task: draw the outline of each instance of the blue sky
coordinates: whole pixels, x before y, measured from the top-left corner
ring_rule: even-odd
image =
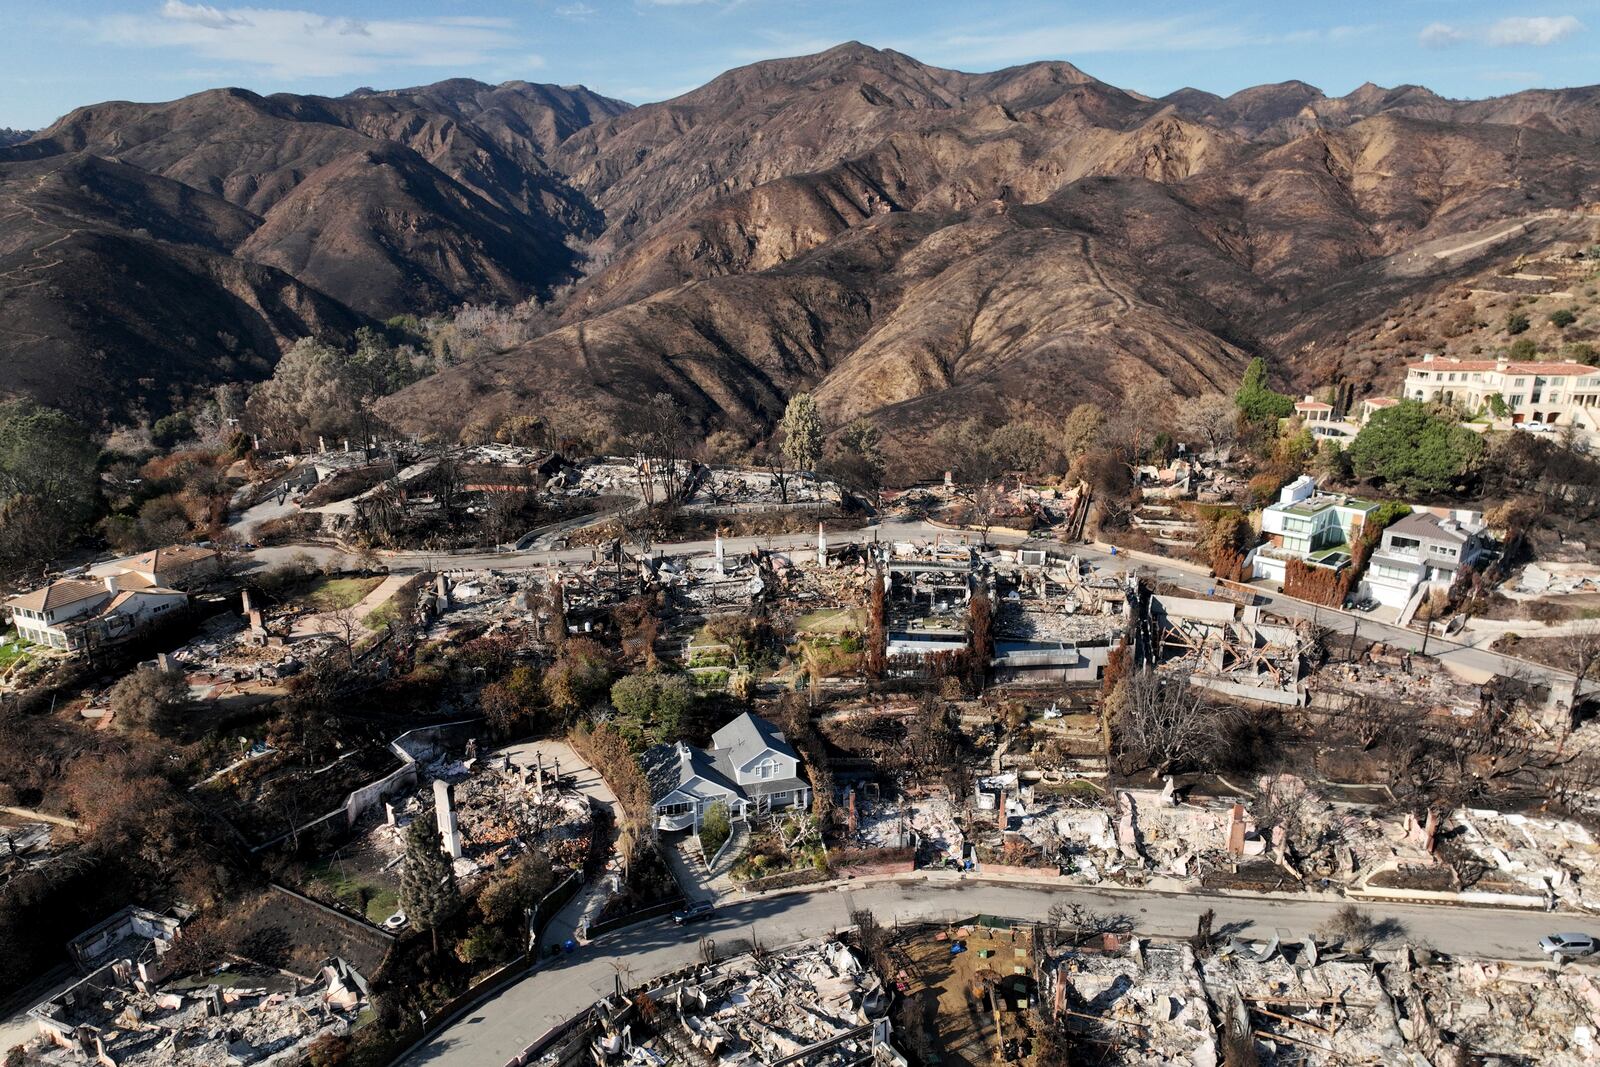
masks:
[[[732,67],[762,59],[813,52],[852,38],[961,70],[987,70],[1039,59],[1066,59],[1105,81],[1156,96],[1188,85],[1224,94],[1262,82],[1299,78],[1339,95],[1368,80],[1384,85],[1420,83],[1452,97],[1482,97],[1532,87],[1600,83],[1600,0],[1557,0],[1555,6],[1468,0],[1349,0],[1341,4],[1172,2],[975,4],[968,0],[919,0],[915,4],[843,0],[267,0],[0,0],[0,126],[39,128],[74,107],[109,99],[164,100],[223,84],[273,91],[339,94],[364,84],[386,89],[452,77],[576,83],[637,103],[670,98]]]

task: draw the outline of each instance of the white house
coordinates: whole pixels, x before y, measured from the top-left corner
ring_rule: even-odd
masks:
[[[698,829],[706,810],[717,802],[726,804],[731,819],[737,820],[791,806],[804,806],[810,803],[811,791],[808,782],[800,777],[798,756],[774,724],[747,712],[715,732],[710,749],[699,749],[681,742],[654,746],[644,754],[645,771],[650,781],[658,828],[665,830]]]
[[[136,555],[118,558],[91,568],[89,574],[95,578],[117,577],[121,589],[160,587],[169,589],[189,588],[220,571],[220,558],[214,549],[190,545],[175,545],[162,547]]]
[[[1294,405],[1295,414],[1315,438],[1330,438],[1346,445],[1359,431],[1359,426],[1337,415],[1332,405],[1318,400],[1308,394]]]
[[[1492,406],[1491,397],[1499,396],[1513,423],[1570,424],[1586,430],[1600,429],[1600,368],[1569,362],[1486,360],[1467,360],[1426,355],[1421,362],[1408,365],[1403,396],[1413,400],[1450,402],[1474,415]]]
[[[5,602],[19,635],[27,641],[63,650],[75,650],[123,641],[145,626],[185,606],[189,597],[181,591],[155,586],[127,589],[120,587],[120,575],[111,575],[100,581],[64,579]]]
[[[1382,544],[1373,551],[1363,585],[1365,592],[1380,604],[1404,609],[1420,586],[1426,583],[1449,588],[1460,567],[1472,564],[1489,549],[1489,541],[1481,514],[1475,511],[1451,510],[1440,513],[1420,511],[1399,520],[1384,531]]]
[[[1351,560],[1349,545],[1363,528],[1367,519],[1378,507],[1377,503],[1347,496],[1318,493],[1315,478],[1303,475],[1280,490],[1280,500],[1262,511],[1262,531],[1268,541],[1252,550],[1248,560],[1253,578],[1265,578],[1280,583],[1285,580],[1288,560],[1297,559],[1311,565],[1339,569]]]

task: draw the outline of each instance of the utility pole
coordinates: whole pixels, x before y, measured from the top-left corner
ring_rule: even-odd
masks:
[[[1354,621],[1351,639],[1348,652],[1348,657],[1353,659],[1355,645],[1359,631],[1360,616],[1355,616]]]

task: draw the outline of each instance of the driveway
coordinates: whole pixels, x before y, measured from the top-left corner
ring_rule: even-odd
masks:
[[[546,769],[575,777],[574,787],[612,815],[612,827],[616,822],[616,797],[600,773],[583,761],[566,742],[554,739],[525,741],[496,750],[496,754],[505,754],[516,766],[533,767],[541,758]],[[615,829],[608,847],[609,855],[606,871],[599,878],[585,883],[577,894],[550,920],[542,940],[542,944],[558,944],[569,939],[582,940],[581,934],[595,917],[604,902],[613,873],[621,869],[614,850]]]

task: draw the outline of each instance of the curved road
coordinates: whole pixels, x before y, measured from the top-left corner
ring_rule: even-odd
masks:
[[[870,907],[881,921],[960,918],[982,913],[1041,920],[1055,901],[1071,900],[1100,911],[1128,916],[1138,933],[1171,936],[1192,934],[1199,911],[1214,907],[1218,924],[1263,937],[1275,932],[1294,939],[1314,932],[1343,902],[1337,899],[1219,895],[997,883],[936,874],[909,881],[878,881],[847,892],[831,890],[756,898],[724,904],[712,921],[684,931],[663,920],[607,935],[493,996],[406,1059],[408,1067],[475,1067],[507,1063],[552,1026],[586,1009],[620,981],[630,987],[695,962],[701,935],[715,939],[724,953],[741,950],[753,935],[768,946],[792,942],[848,926],[851,908]],[[1561,926],[1584,928],[1582,921],[1523,911],[1395,904],[1373,910],[1401,924],[1404,940],[1458,955],[1513,959],[1538,958],[1537,939]],[[590,548],[468,554],[406,552],[387,555],[392,572],[446,568],[507,570],[590,560]],[[1360,615],[1325,608],[1257,589],[1257,603],[1288,616],[1313,619],[1339,633],[1356,633],[1419,652],[1423,635]],[[1103,545],[1060,545],[1105,569],[1136,568],[1198,593],[1213,588],[1216,582],[1195,565],[1114,551]],[[1468,672],[1572,678],[1569,674],[1484,650],[1428,638],[1430,654]],[[855,531],[829,531],[830,542],[959,540],[964,536],[919,521],[897,521]],[[755,547],[803,550],[814,544],[814,534],[725,538],[725,552],[737,556]],[[306,551],[323,562],[346,554],[316,545],[258,549],[256,559],[267,565]],[[656,546],[672,556],[709,555],[713,541]],[[992,543],[1015,546],[1025,540],[1017,535],[991,533]]]
[[[1218,929],[1262,940],[1276,933],[1293,940],[1312,933],[1344,902],[1316,897],[1300,900],[1277,897],[1155,893],[1150,891],[989,883],[955,875],[930,875],[912,881],[876,882],[855,888],[789,894],[724,903],[712,919],[692,928],[677,928],[665,919],[605,935],[573,955],[545,967],[490,998],[404,1060],[405,1067],[479,1067],[506,1064],[554,1025],[586,1009],[621,982],[629,988],[698,961],[700,936],[714,939],[722,956],[745,950],[753,934],[763,945],[776,946],[848,927],[852,909],[870,908],[880,922],[959,919],[983,913],[1039,921],[1056,901],[1078,902],[1102,914],[1126,916],[1139,934],[1179,937],[1193,934],[1199,912],[1213,907]],[[1538,959],[1537,938],[1561,928],[1584,929],[1584,921],[1523,911],[1407,905],[1372,905],[1372,914],[1400,925],[1392,943],[1425,944],[1450,954],[1505,959]]]

